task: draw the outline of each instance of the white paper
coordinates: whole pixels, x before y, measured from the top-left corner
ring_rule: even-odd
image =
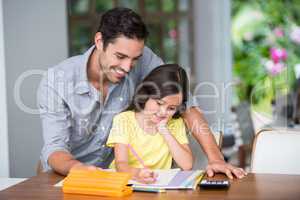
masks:
[[[154,172],[158,174],[157,180],[156,182],[151,184],[151,186],[164,186],[169,184],[169,183],[176,175],[180,170],[179,168],[175,168],[177,169],[163,170],[154,170]],[[147,184],[143,184],[133,180],[131,180],[130,179],[129,184],[140,185],[149,185]]]

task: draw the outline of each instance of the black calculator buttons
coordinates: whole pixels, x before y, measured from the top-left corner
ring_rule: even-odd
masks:
[[[204,180],[206,179],[203,180],[198,184],[201,188],[206,189],[225,189],[229,188],[230,184],[231,183],[227,180]]]

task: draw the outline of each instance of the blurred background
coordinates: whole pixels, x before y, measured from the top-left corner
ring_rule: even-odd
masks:
[[[299,79],[300,73],[300,0],[284,0],[278,1],[256,0],[248,1],[236,0],[45,0],[0,0],[0,177],[29,177],[34,175],[40,152],[43,143],[42,139],[41,126],[36,104],[36,91],[43,72],[68,57],[84,53],[93,43],[93,37],[97,29],[101,15],[109,9],[118,6],[131,8],[141,15],[148,27],[150,34],[146,44],[167,63],[177,63],[186,68],[189,73],[192,93],[214,132],[222,131],[224,135],[222,149],[226,159],[232,163],[248,169],[253,138],[259,129],[282,127],[297,130],[300,116],[300,104],[297,99],[300,94]],[[195,167],[202,168],[206,165],[206,161],[198,144],[191,139],[191,144],[197,159]]]

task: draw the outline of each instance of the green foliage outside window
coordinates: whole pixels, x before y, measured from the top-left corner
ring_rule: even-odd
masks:
[[[293,90],[295,80],[299,73],[300,69],[300,0],[283,0],[279,1],[267,0],[254,0],[250,1],[238,0],[232,0],[232,39],[234,58],[234,64],[233,68],[234,76],[239,80],[236,89],[240,101],[246,100],[250,101],[253,105],[257,106],[263,111],[267,111],[271,107],[270,103],[276,96],[285,94]]]
[[[115,7],[128,7],[139,13],[147,25],[150,35],[146,42],[149,47],[167,63],[178,63],[186,67],[192,67],[192,58],[193,48],[189,41],[182,40],[182,36],[188,36],[192,31],[189,8],[191,4],[192,0],[127,0],[68,0],[69,30],[69,38],[70,56],[80,54],[86,51],[93,43],[93,37],[96,31],[101,15],[108,10]]]

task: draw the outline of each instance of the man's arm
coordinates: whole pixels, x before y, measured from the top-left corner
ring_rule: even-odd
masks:
[[[75,165],[77,165],[82,164],[82,163],[74,159],[72,155],[70,153],[63,151],[56,151],[51,154],[48,159],[48,163],[54,171],[55,171],[63,175],[67,175],[71,168]]]
[[[100,169],[96,167],[91,165],[86,165],[75,159],[74,158],[70,153],[62,151],[56,151],[51,154],[48,159],[48,162],[52,169],[58,173],[63,175],[67,175],[71,169],[80,169],[95,170]]]
[[[37,95],[38,95],[38,103],[42,125],[44,144],[41,155],[41,162],[43,167],[43,171],[51,170],[52,169],[57,172],[63,175],[66,175],[72,167],[83,166],[83,164],[78,161],[71,155],[70,151],[71,147],[70,148],[71,121],[71,113],[69,109],[65,104],[63,99],[58,93],[57,88],[55,84],[59,82],[56,79],[54,71],[49,70],[45,77],[42,80],[39,87]]]
[[[191,107],[186,110],[183,114],[184,121],[189,131],[191,131],[193,135],[198,142],[202,147],[207,156],[208,160],[208,165],[206,169],[207,174],[211,177],[214,173],[221,172],[226,174],[229,178],[233,178],[233,173],[236,177],[240,178],[245,177],[246,173],[243,169],[235,167],[225,162],[222,154],[219,149],[207,123],[202,114],[196,107]]]

